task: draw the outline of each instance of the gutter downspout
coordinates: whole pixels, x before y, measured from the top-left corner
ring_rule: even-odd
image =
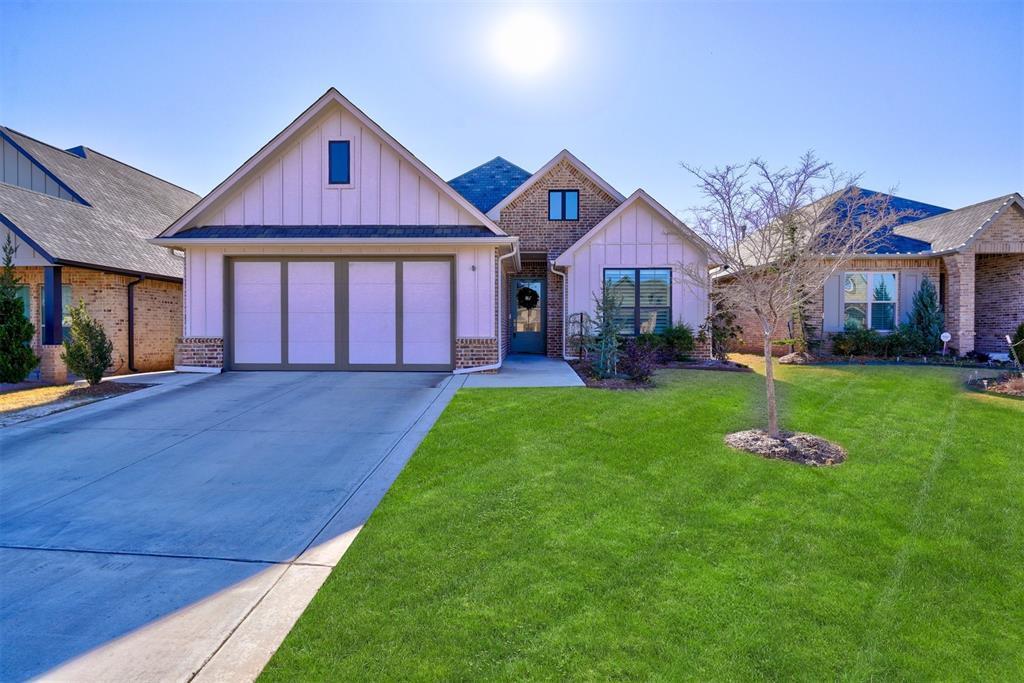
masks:
[[[134,312],[135,306],[134,287],[146,279],[145,276],[140,276],[135,280],[128,283],[127,289],[128,321],[127,325],[128,343],[128,369],[132,372],[139,372],[135,365],[135,337]]]
[[[517,239],[512,244],[512,250],[507,254],[498,257],[497,262],[497,296],[498,300],[497,311],[497,326],[496,335],[498,347],[499,360],[496,364],[457,369],[453,371],[453,374],[464,374],[492,370],[497,370],[501,368],[503,363],[502,351],[504,338],[504,334],[502,334],[502,326],[503,320],[502,313],[504,297],[502,290],[503,279],[503,273],[502,266],[504,261],[509,258],[518,256],[519,250],[519,243]]]
[[[578,360],[578,357],[568,355],[566,347],[566,320],[567,298],[567,272],[557,270],[554,261],[550,261],[550,271],[554,274],[562,278],[562,353],[562,358],[567,361],[572,360]]]

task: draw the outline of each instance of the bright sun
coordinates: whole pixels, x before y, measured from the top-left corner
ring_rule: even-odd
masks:
[[[512,75],[522,78],[534,78],[542,74],[553,65],[561,51],[561,42],[563,38],[559,33],[551,17],[541,11],[529,9],[523,9],[500,18],[491,37],[491,50],[498,63]]]

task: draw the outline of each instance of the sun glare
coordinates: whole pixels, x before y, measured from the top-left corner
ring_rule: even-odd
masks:
[[[561,51],[561,43],[563,39],[556,27],[552,17],[539,10],[519,10],[513,13],[500,18],[491,37],[491,50],[498,64],[506,71],[513,76],[526,79],[536,78],[544,74],[555,62]]]

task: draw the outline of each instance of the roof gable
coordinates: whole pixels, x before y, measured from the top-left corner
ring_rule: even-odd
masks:
[[[1013,205],[1024,209],[1024,200],[1018,192],[991,199],[972,205],[944,213],[925,219],[903,224],[897,227],[894,232],[899,236],[928,242],[932,252],[941,252],[956,251],[969,247],[996,219]]]
[[[434,225],[454,224],[483,225],[494,234],[505,235],[493,222],[335,89],[330,89],[190,210],[159,235],[167,238],[184,229],[205,225],[352,225],[369,224]],[[346,138],[351,144],[352,184],[341,188],[326,185],[326,141]]]
[[[623,202],[627,198],[567,150],[563,149],[541,168],[489,210],[487,214],[492,220],[498,220],[502,209],[510,204],[526,192],[560,163],[564,161],[578,170],[602,190],[619,202]]]
[[[34,159],[80,195],[81,202],[0,182],[0,212],[3,224],[21,236],[51,262],[81,265],[168,278],[181,279],[184,260],[169,251],[145,242],[199,200],[195,194],[91,149],[82,148],[83,154],[71,153],[5,128],[2,132]]]
[[[448,184],[462,195],[482,212],[486,213],[518,187],[528,180],[531,174],[520,167],[499,156],[450,180]]]
[[[627,211],[637,204],[643,204],[661,218],[669,226],[673,228],[684,238],[692,243],[707,254],[711,252],[711,246],[677,217],[655,200],[642,189],[638,189],[627,198],[613,211],[578,240],[557,258],[555,264],[562,266],[571,265],[573,254],[616,221]]]

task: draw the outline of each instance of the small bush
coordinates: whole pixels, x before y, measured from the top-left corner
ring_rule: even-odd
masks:
[[[692,328],[682,323],[668,327],[660,333],[667,356],[666,360],[686,360],[692,357],[695,345],[695,338]]]
[[[629,378],[638,382],[649,382],[657,362],[657,349],[638,338],[629,338],[624,344],[619,360],[619,369]]]
[[[879,355],[882,348],[882,336],[878,331],[867,329],[850,329],[833,335],[833,351],[836,355],[853,356],[872,356]]]
[[[16,249],[9,234],[3,248],[3,267],[0,273],[0,382],[15,383],[23,381],[39,361],[30,347],[31,340],[34,333],[34,327],[25,316],[22,302],[17,293],[20,282],[15,274],[13,262]]]
[[[584,344],[586,358],[590,363],[595,376],[599,378],[607,378],[616,375],[619,356],[619,342],[618,325],[615,319],[615,315],[618,308],[618,302],[610,288],[604,288],[600,297],[595,294],[595,311]]]
[[[64,341],[64,350],[61,355],[71,372],[86,379],[91,386],[99,383],[105,371],[112,363],[113,346],[102,327],[88,312],[83,300],[77,305],[70,309],[71,326],[70,331],[70,338]]]
[[[944,317],[939,301],[937,290],[929,278],[925,277],[913,298],[909,319],[909,325],[914,331],[915,353],[926,354],[933,352],[940,348],[942,344],[940,337],[944,326]]]
[[[1024,364],[1024,321],[1017,328],[1011,339],[1012,348],[1011,359],[1015,353],[1018,364]]]
[[[664,339],[661,335],[652,333],[644,333],[636,337],[636,342],[650,350],[653,354],[656,363],[663,363],[672,360],[673,355],[670,349],[668,348]]]

